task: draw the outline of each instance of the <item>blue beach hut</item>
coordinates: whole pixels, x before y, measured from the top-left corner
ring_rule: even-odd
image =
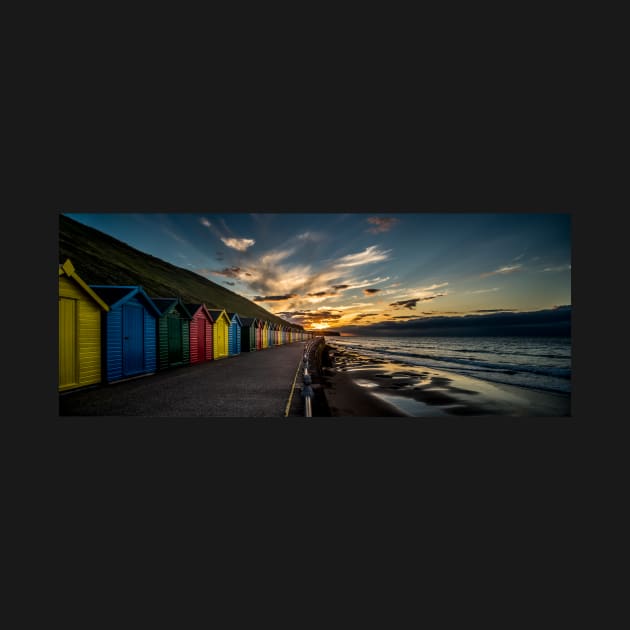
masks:
[[[133,376],[155,372],[157,368],[157,321],[160,315],[159,310],[141,286],[118,286],[90,285],[91,289],[109,306],[109,311],[103,313],[103,351],[105,381],[111,382]]]
[[[228,352],[230,356],[238,355],[241,351],[241,333],[242,323],[240,318],[236,312],[228,312],[227,315],[230,321],[230,325],[228,331]]]

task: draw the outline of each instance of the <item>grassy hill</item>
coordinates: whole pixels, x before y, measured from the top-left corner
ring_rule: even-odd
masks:
[[[288,324],[285,320],[269,312],[257,304],[197,274],[140,251],[104,233],[80,223],[61,214],[59,220],[59,262],[63,263],[69,257],[82,279],[89,284],[141,285],[151,297],[161,297],[180,296],[184,302],[204,303],[210,308],[236,312],[241,316],[262,318],[272,322]]]

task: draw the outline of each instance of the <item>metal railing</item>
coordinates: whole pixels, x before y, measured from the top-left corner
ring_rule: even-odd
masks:
[[[319,339],[312,339],[306,343],[304,350],[303,361],[303,385],[301,394],[304,399],[305,409],[305,418],[312,418],[312,399],[314,396],[314,392],[312,386],[312,379],[309,373],[309,354],[314,343],[319,342]]]

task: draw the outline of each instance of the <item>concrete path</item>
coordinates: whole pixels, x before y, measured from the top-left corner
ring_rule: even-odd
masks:
[[[101,416],[194,417],[275,418],[284,417],[287,404],[296,372],[304,351],[305,341],[289,344],[200,364],[168,369],[148,376],[59,395],[59,416]],[[289,416],[304,415],[299,387],[302,383],[301,375],[298,375]]]

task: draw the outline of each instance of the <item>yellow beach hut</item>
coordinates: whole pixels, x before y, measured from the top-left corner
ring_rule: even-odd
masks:
[[[264,323],[262,327],[262,348],[264,349],[269,347],[269,323],[268,321],[264,321]]]
[[[58,391],[64,391],[101,382],[101,313],[109,311],[109,307],[78,275],[69,258],[58,267],[59,289],[58,297],[59,315],[59,358]]]
[[[225,310],[215,310],[207,309],[213,320],[213,358],[216,359],[227,357],[229,352],[229,347],[228,343],[229,339],[229,329],[231,321]]]

